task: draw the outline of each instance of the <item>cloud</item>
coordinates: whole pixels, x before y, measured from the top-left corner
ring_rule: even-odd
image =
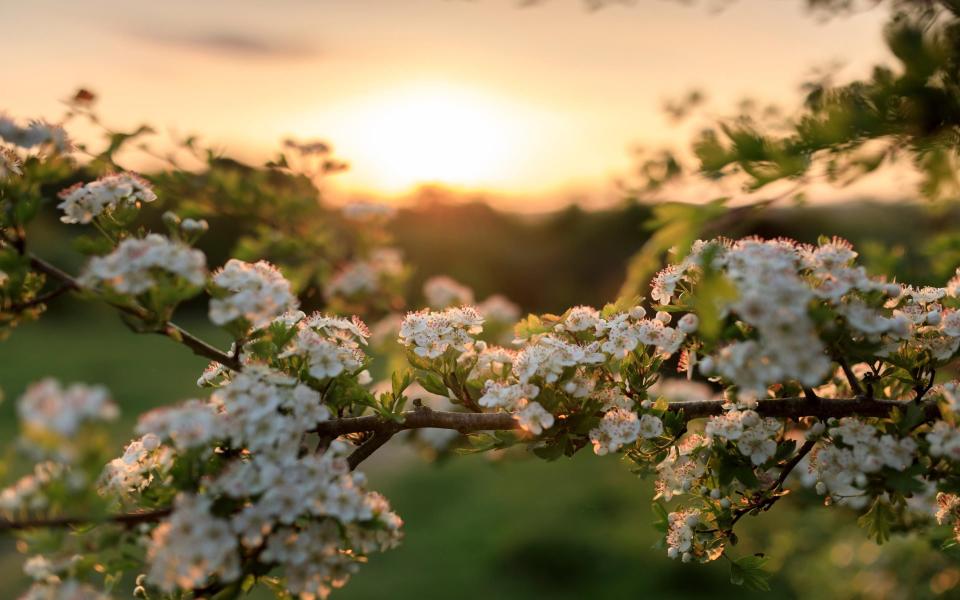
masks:
[[[136,31],[136,36],[140,39],[163,45],[211,52],[236,58],[306,58],[316,54],[316,48],[297,42],[276,40],[240,32],[220,31],[173,32],[155,31]]]

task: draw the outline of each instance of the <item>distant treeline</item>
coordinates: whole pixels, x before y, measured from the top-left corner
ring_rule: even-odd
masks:
[[[633,202],[605,210],[586,210],[573,206],[545,215],[530,216],[499,211],[482,202],[464,203],[425,202],[399,211],[392,228],[398,243],[416,269],[410,286],[414,298],[425,278],[444,273],[474,287],[480,298],[495,292],[502,292],[531,312],[556,311],[579,303],[599,305],[614,299],[623,280],[629,259],[649,237],[647,226],[652,214],[651,206]],[[866,264],[877,269],[891,268],[899,277],[940,284],[957,258],[956,249],[944,248],[941,256],[927,257],[918,250],[921,240],[957,227],[958,211],[936,212],[926,204],[894,204],[863,201],[829,205],[762,209],[730,221],[710,235],[778,237],[782,236],[813,243],[819,234],[849,238],[864,255]],[[932,270],[927,261],[934,258]]]

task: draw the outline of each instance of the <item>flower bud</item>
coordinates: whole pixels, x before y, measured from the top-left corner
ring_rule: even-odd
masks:
[[[807,439],[815,439],[819,437],[824,433],[825,429],[825,425],[821,422],[817,422],[812,425],[808,430],[806,434]]]
[[[706,357],[701,358],[698,363],[701,374],[705,376],[709,376],[713,374],[714,362],[713,358],[709,356],[704,356]]]
[[[898,314],[892,317],[890,321],[890,331],[896,335],[904,336],[910,333],[910,323],[904,315]]]
[[[665,325],[669,324],[672,320],[672,316],[668,313],[664,311],[658,311],[655,316],[655,319]]]
[[[190,234],[197,234],[206,232],[209,228],[208,222],[204,219],[196,220],[188,217],[181,222],[180,227],[183,232]]]
[[[180,226],[181,221],[178,215],[171,211],[165,211],[162,216],[162,220],[164,224],[171,228],[176,228]]]
[[[691,334],[695,332],[699,325],[699,317],[693,313],[689,313],[685,315],[678,321],[677,328],[684,333]]]

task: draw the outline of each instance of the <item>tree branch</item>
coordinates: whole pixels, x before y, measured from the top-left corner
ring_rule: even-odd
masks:
[[[155,333],[165,336],[191,349],[193,353],[213,361],[217,362],[234,371],[241,371],[242,365],[238,355],[234,356],[220,350],[192,334],[181,327],[171,322],[165,322]],[[57,295],[70,291],[82,291],[83,289],[77,279],[64,271],[31,253],[27,253],[32,268],[61,283],[62,287],[58,289]],[[145,321],[149,319],[149,314],[141,307],[121,305],[107,302],[112,307],[124,313]]]
[[[58,517],[46,519],[31,519],[19,521],[0,519],[0,532],[7,531],[15,531],[45,528],[62,528],[93,524],[118,524],[129,527],[144,523],[156,522],[169,515],[172,509],[167,508],[148,511],[113,515],[99,519],[86,517]]]
[[[816,439],[811,439],[806,441],[799,449],[794,457],[784,465],[779,476],[772,487],[773,491],[782,488],[787,478],[794,469],[803,459],[808,454],[812,451],[816,444]]]
[[[381,431],[377,431],[348,457],[347,461],[351,470],[354,470],[361,463],[392,438],[395,433],[386,429]]]
[[[479,431],[519,429],[519,425],[510,413],[484,413],[450,412],[422,409],[402,413],[400,423],[374,415],[339,418],[320,423],[313,431],[322,435],[337,436],[353,433],[368,432],[395,432],[409,429],[430,428],[451,429],[466,433]],[[815,403],[804,397],[791,397],[760,400],[755,410],[762,416],[780,418],[816,417],[822,419],[851,416],[870,417],[887,417],[893,409],[906,407],[909,403],[889,400],[871,400],[864,398],[840,399],[819,399]],[[724,412],[723,402],[719,401],[676,402],[669,406],[668,411],[681,413],[687,420],[720,415]],[[936,403],[924,404],[926,420],[933,420],[940,414]]]
[[[453,429],[465,433],[488,430],[506,430],[520,428],[518,424],[510,413],[468,413],[436,411],[426,409],[404,412],[400,423],[374,415],[334,419],[320,423],[313,431],[322,435],[338,436],[352,433],[369,432],[388,432],[392,434],[403,430],[425,428]]]
[[[779,493],[789,475],[803,459],[816,446],[817,440],[807,440],[790,460],[784,464],[776,481],[764,492],[758,494],[759,498],[750,505],[739,509],[735,512],[728,530],[728,534],[740,519],[751,512],[761,510],[765,511],[770,509],[778,500],[788,493],[787,492]],[[768,496],[766,494],[776,494]]]
[[[58,297],[72,290],[70,286],[66,285],[62,285],[45,293],[41,294],[30,300],[25,302],[12,304],[5,309],[14,313],[19,313],[42,304],[45,304]]]
[[[835,361],[839,364],[854,394],[859,397],[863,395],[863,390],[859,381],[848,364],[844,359],[835,356]]]

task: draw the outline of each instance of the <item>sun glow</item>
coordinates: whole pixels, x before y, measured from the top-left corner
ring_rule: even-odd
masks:
[[[530,138],[531,119],[524,117],[522,109],[498,98],[465,88],[437,84],[413,86],[378,95],[356,103],[336,117],[326,129],[340,154],[350,158],[352,177],[381,192],[400,192],[420,184],[435,183],[466,188],[488,187],[507,184],[516,176],[524,155],[524,145]]]

